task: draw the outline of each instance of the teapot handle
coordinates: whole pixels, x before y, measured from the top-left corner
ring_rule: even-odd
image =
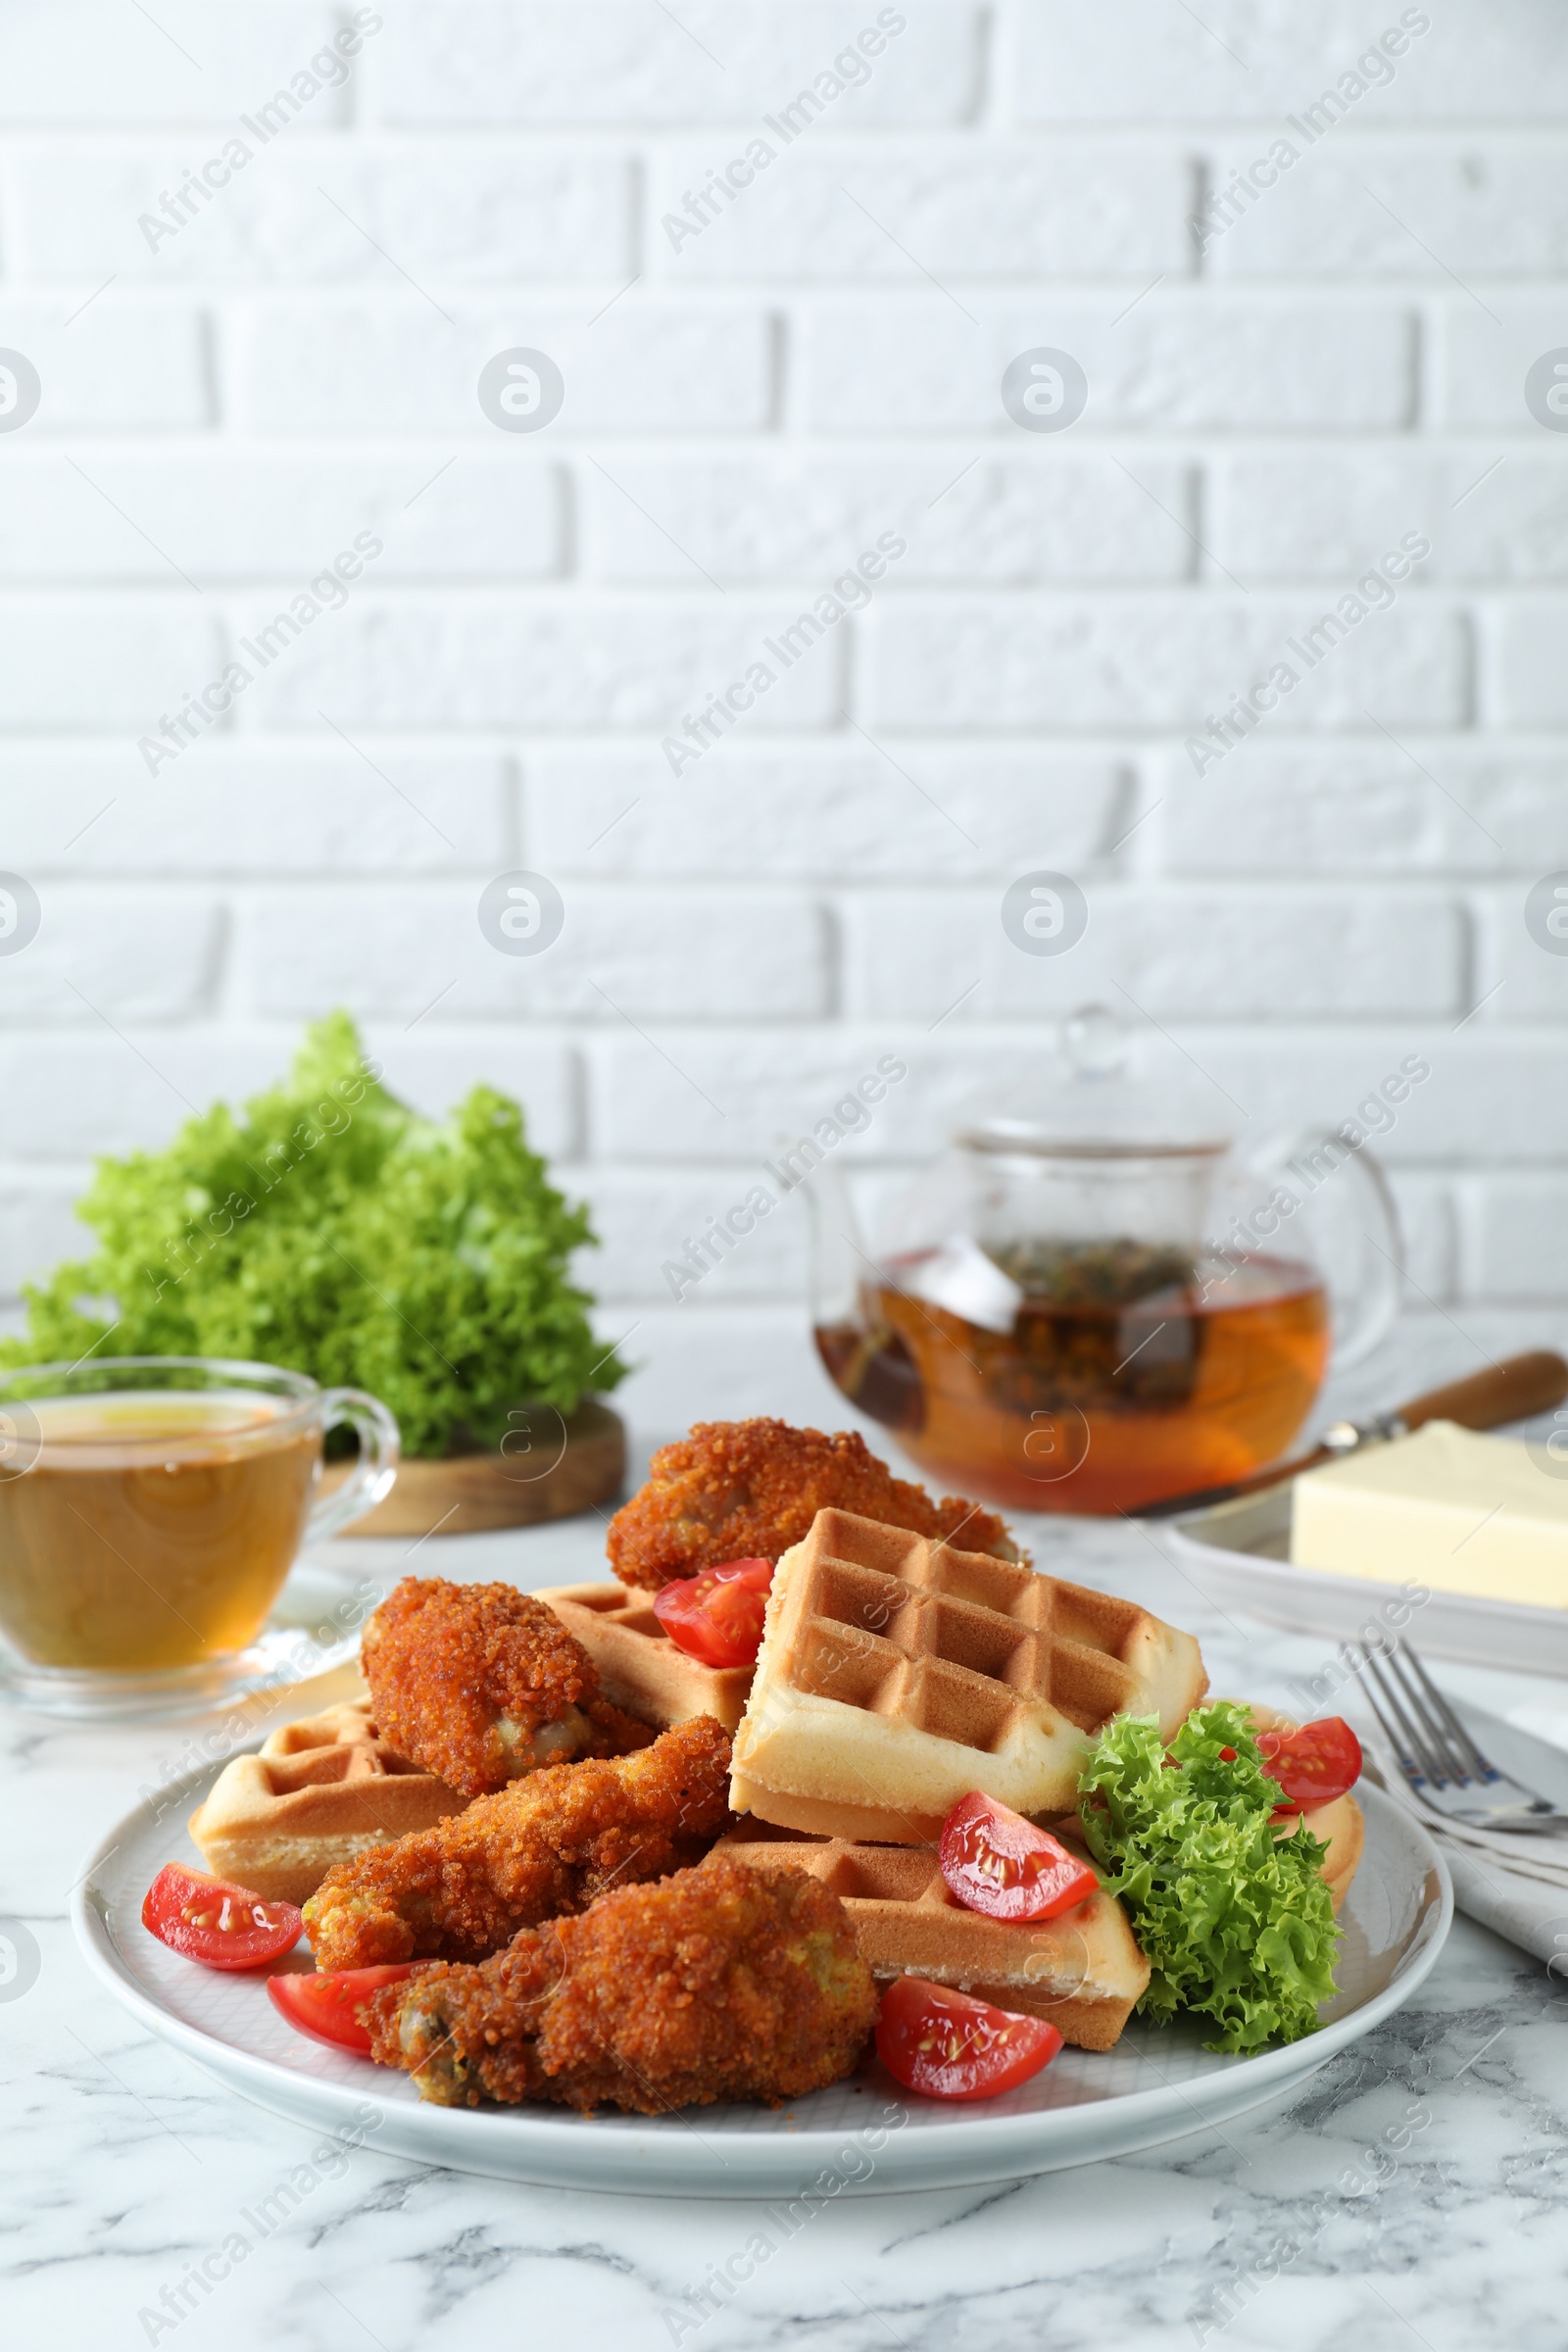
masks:
[[[1333,1308],[1333,1367],[1340,1371],[1364,1360],[1386,1337],[1400,1308],[1404,1282],[1404,1245],[1397,1210],[1384,1171],[1363,1144],[1351,1145],[1343,1133],[1303,1130],[1274,1141],[1248,1159],[1252,1188],[1272,1182],[1270,1201],[1278,1217],[1271,1234],[1283,1245],[1293,1233],[1322,1275]]]

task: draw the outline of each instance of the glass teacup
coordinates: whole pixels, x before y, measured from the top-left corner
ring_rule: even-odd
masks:
[[[211,1702],[263,1677],[267,1662],[255,1646],[301,1548],[361,1517],[391,1490],[401,1450],[396,1421],[374,1397],[355,1389],[324,1390],[300,1373],[249,1362],[178,1357],[128,1357],[28,1367],[0,1375],[0,1691],[48,1712],[114,1714]],[[358,1431],[361,1456],[346,1484],[318,1498],[325,1431],[341,1422]]]

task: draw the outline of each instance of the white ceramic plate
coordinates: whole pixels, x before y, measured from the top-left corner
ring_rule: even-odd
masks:
[[[1286,1630],[1321,1636],[1332,1643],[1361,1636],[1366,1627],[1401,1626],[1409,1619],[1410,1595],[1400,1585],[1298,1567],[1288,1561],[1292,1487],[1288,1484],[1168,1523],[1168,1540],[1200,1590],[1222,1608],[1235,1607]],[[1431,1591],[1420,1606],[1417,1636],[1421,1652],[1541,1676],[1568,1677],[1568,1610]]]
[[[515,2180],[651,2194],[790,2199],[830,2177],[827,2194],[954,2186],[1020,2178],[1151,2146],[1231,2118],[1290,2088],[1401,2006],[1428,1976],[1447,1933],[1453,1905],[1447,1873],[1426,1834],[1375,1788],[1357,1790],[1367,1816],[1367,1848],[1344,1908],[1338,1995],[1316,2036],[1246,2059],[1206,2054],[1196,2027],[1150,2028],[1135,2020],[1111,2053],[1067,2050],[1029,2083],[983,2105],[954,2105],[905,2094],[872,2059],[856,2078],[776,2112],[759,2107],[699,2108],[658,2119],[602,2114],[592,2119],[546,2107],[452,2109],[420,2103],[410,2079],[298,2035],[270,2005],[262,1977],[217,1974],[178,1958],[140,1926],[140,1902],[157,1870],[170,1859],[201,1863],[182,1827],[215,1779],[217,1768],[190,1775],[162,1793],[158,1819],[145,1803],[110,1832],[87,1866],[73,1902],[75,1936],[90,1966],[123,2007],[225,2086],[274,2113],[425,2163]]]

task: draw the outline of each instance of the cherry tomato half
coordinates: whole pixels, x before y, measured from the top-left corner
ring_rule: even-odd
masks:
[[[172,1949],[204,1965],[223,1971],[251,1970],[280,1957],[295,1945],[304,1928],[301,1911],[291,1904],[264,1899],[248,1889],[173,1863],[162,1869],[145,1895],[141,1915],[143,1925]]]
[[[1050,1834],[982,1792],[976,1791],[957,1801],[945,1822],[939,1843],[939,1863],[945,1881],[959,1904],[1003,1921],[1050,1919],[1085,1900],[1097,1887],[1094,1872]]]
[[[751,1558],[731,1562],[665,1585],[654,1597],[654,1608],[666,1634],[684,1650],[714,1668],[733,1668],[755,1663],[762,1637],[765,1606],[774,1565],[763,1558]]]
[[[320,2041],[368,2055],[371,2047],[371,2035],[360,2020],[359,2009],[377,1989],[410,1977],[416,1964],[408,1962],[330,1972],[275,1975],[267,1980],[270,1998],[292,2027]]]
[[[885,1992],[875,2037],[878,2056],[891,2074],[909,2091],[960,2101],[986,2098],[1021,2084],[1048,2064],[1063,2046],[1060,2032],[1045,2020],[1003,2010],[949,1987],[912,1977],[900,1977]]]
[[[1289,1804],[1276,1808],[1276,1813],[1320,1805],[1344,1795],[1356,1783],[1362,1768],[1362,1752],[1355,1733],[1342,1718],[1318,1719],[1288,1734],[1264,1732],[1256,1738],[1265,1772],[1278,1782]]]

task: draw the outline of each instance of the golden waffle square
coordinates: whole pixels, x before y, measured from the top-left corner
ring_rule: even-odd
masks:
[[[1135,1604],[829,1508],[776,1566],[750,1702],[735,1738],[732,1804],[765,1821],[829,1837],[908,1844],[933,1843],[954,1802],[979,1788],[1026,1816],[1047,1817],[1075,1810],[1082,1760],[1102,1727],[1115,1713],[1155,1714],[1168,1740],[1207,1689],[1199,1643]]]
[[[429,1827],[466,1807],[469,1799],[434,1775],[398,1755],[379,1738],[368,1702],[347,1702],[279,1728],[267,1738],[259,1752],[231,1758],[187,1826],[210,1870],[270,1899],[302,1903],[317,1890],[328,1870],[374,1846]]]
[[[535,1596],[550,1606],[593,1660],[605,1696],[614,1705],[662,1730],[701,1714],[712,1716],[732,1734],[745,1713],[754,1668],[711,1668],[683,1650],[666,1635],[652,1606],[652,1593],[630,1589],[616,1581],[540,1590]]]
[[[1152,1974],[1118,1900],[1101,1890],[1056,1919],[1032,1923],[995,1921],[958,1904],[944,1882],[934,1847],[898,1847],[784,1837],[751,1838],[742,1831],[720,1841],[720,1849],[761,1871],[800,1869],[821,1880],[841,1897],[852,1920],[861,1957],[880,1981],[909,1973],[956,1988],[1008,2010],[1046,2017],[1075,2046],[1102,2051],[1114,2045]]]

